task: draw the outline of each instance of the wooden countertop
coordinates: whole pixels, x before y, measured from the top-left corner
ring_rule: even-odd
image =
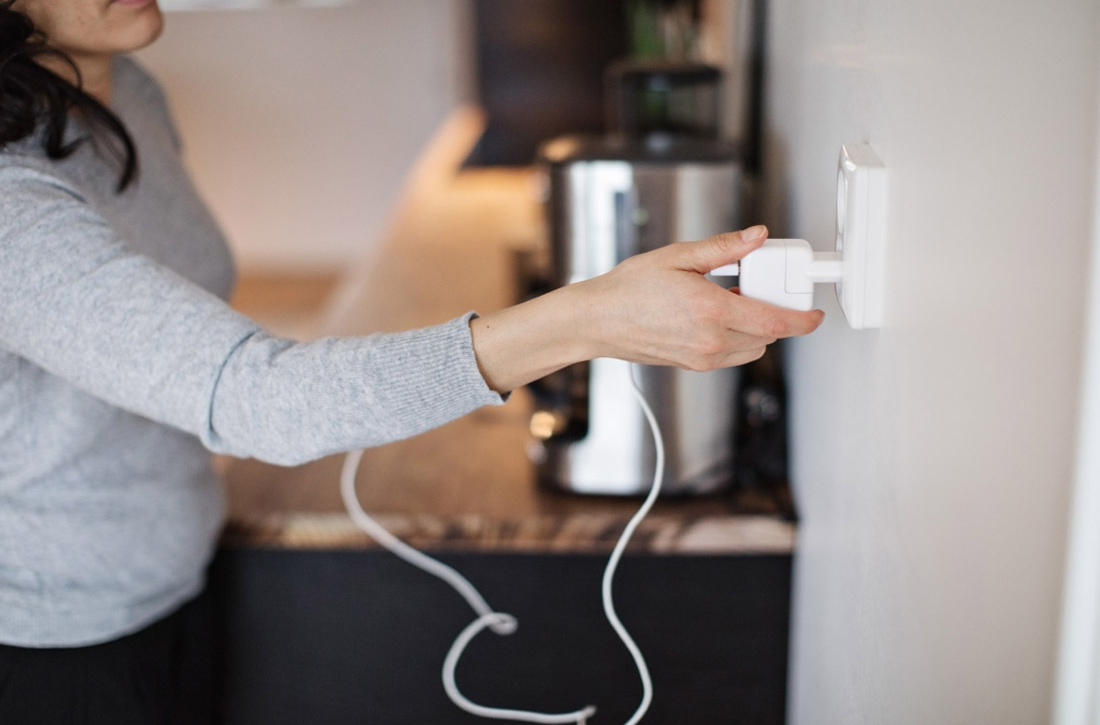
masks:
[[[458,170],[485,125],[479,111],[463,108],[445,123],[412,171],[386,237],[343,279],[324,316],[303,337],[410,329],[445,321],[472,309],[487,312],[516,302],[516,249],[539,253],[545,238],[535,174],[527,169]],[[365,451],[356,482],[362,505],[393,532],[421,548],[502,551],[600,552],[609,550],[641,500],[582,497],[544,490],[535,484],[533,468],[526,456],[530,399],[519,390],[505,406],[483,409],[422,436]],[[254,461],[223,461],[230,506],[230,521],[223,541],[228,545],[316,548],[366,548],[374,545],[343,513],[338,484],[342,455],[294,468],[282,468]],[[780,515],[778,503],[767,495],[743,490],[732,494],[680,500],[662,500],[636,533],[632,550],[690,553],[790,552],[794,543],[794,525]]]

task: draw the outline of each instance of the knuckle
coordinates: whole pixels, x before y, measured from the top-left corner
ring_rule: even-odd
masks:
[[[695,253],[695,243],[689,242],[678,241],[660,247],[655,251],[672,259],[684,258],[691,259]]]
[[[710,338],[703,338],[694,342],[684,356],[681,367],[694,372],[704,372],[714,369],[715,361],[722,358],[722,347],[717,340]]]
[[[692,360],[687,367],[687,369],[693,372],[708,372],[715,369],[716,365],[714,356],[710,355],[706,355],[704,356],[700,356]]]
[[[701,356],[705,358],[709,358],[721,355],[726,349],[726,343],[719,334],[708,334],[700,339],[696,346],[696,352]]]
[[[768,321],[765,328],[768,336],[776,339],[785,337],[790,334],[790,328],[786,320],[780,317],[775,317]]]
[[[635,255],[627,257],[618,263],[612,271],[627,272],[633,269],[639,265],[638,256]]]
[[[714,244],[725,251],[732,250],[739,245],[741,238],[740,232],[724,232],[716,235],[711,238]]]

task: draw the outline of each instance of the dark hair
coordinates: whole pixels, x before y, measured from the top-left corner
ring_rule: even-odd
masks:
[[[12,8],[15,0],[0,0],[0,147],[27,137],[35,132],[39,123],[45,124],[42,145],[48,157],[55,160],[67,158],[89,137],[83,136],[65,144],[65,135],[71,110],[79,112],[88,123],[92,133],[121,167],[116,191],[121,192],[131,183],[137,172],[137,158],[135,146],[122,121],[105,105],[83,90],[79,70],[68,55],[49,46],[46,37],[36,29],[27,15]],[[56,57],[71,67],[77,80],[75,84],[39,64],[37,58]]]

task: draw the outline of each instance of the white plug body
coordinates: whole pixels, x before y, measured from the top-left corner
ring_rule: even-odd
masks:
[[[771,239],[737,263],[726,265],[710,272],[715,276],[740,276],[741,294],[799,311],[813,308],[813,284],[834,282],[841,308],[852,329],[876,328],[883,326],[883,300],[885,293],[886,169],[872,147],[866,144],[849,144],[842,147],[838,168],[836,231],[835,252],[814,253],[806,241],[795,239]]]
[[[841,263],[834,253],[815,253],[807,241],[799,239],[769,239],[760,247],[744,257],[739,264],[726,265],[710,272],[712,276],[738,276],[741,295],[787,308],[806,311],[813,309],[813,287],[816,282],[835,282],[840,280],[842,272]]]

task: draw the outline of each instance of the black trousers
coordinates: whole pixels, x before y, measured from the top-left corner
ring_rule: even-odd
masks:
[[[25,648],[0,645],[0,723],[18,725],[213,725],[214,695],[212,609],[209,595],[204,594],[165,618],[133,634],[103,644],[72,648]]]

